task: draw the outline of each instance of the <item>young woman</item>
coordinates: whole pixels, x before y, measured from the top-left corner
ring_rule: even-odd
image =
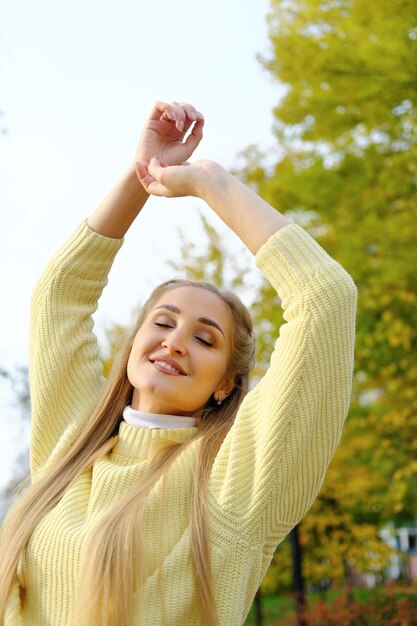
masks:
[[[31,375],[33,414],[31,449],[32,486],[10,512],[1,537],[0,615],[5,626],[192,626],[236,626],[242,624],[276,547],[313,504],[339,440],[349,404],[353,362],[356,289],[351,277],[300,226],[293,224],[216,163],[202,160],[190,165],[187,161],[202,138],[203,116],[190,104],[157,103],[144,127],[133,164],[105,200],[53,258],[35,289],[32,302]],[[205,283],[169,281],[156,289],[149,299],[106,385],[103,379],[91,318],[124,235],[150,195],[201,197],[253,252],[257,263],[280,296],[286,317],[265,377],[248,394],[248,375],[253,363],[254,343],[249,315],[238,299]],[[138,267],[132,273],[136,282]]]

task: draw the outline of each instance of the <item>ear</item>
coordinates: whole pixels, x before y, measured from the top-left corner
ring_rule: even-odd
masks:
[[[227,373],[221,380],[217,386],[213,394],[216,399],[220,397],[224,400],[232,391],[235,385],[236,377],[234,373]]]

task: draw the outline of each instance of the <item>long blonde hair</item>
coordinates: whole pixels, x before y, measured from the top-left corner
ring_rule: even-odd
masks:
[[[1,559],[0,580],[0,623],[3,623],[6,603],[10,590],[21,570],[24,552],[33,530],[40,520],[61,498],[70,485],[101,456],[109,452],[116,442],[123,408],[131,402],[132,387],[127,377],[127,364],[135,335],[155,303],[165,291],[183,286],[189,286],[207,289],[219,295],[226,303],[231,311],[233,332],[231,354],[228,368],[235,376],[234,389],[220,407],[212,396],[197,413],[198,427],[196,435],[183,444],[168,442],[155,455],[149,471],[129,493],[101,518],[88,540],[78,576],[80,582],[75,607],[74,626],[128,626],[131,594],[141,588],[144,576],[140,566],[144,550],[140,519],[146,496],[159,479],[164,476],[179,454],[198,437],[199,441],[190,517],[192,567],[196,586],[196,600],[202,622],[207,626],[216,626],[217,613],[215,608],[208,537],[207,490],[211,467],[222,442],[232,425],[240,404],[248,389],[249,373],[253,366],[254,356],[254,343],[251,320],[247,309],[233,293],[218,290],[213,284],[188,280],[172,280],[159,285],[152,293],[143,307],[137,323],[120,354],[96,407],[66,455],[35,482],[12,508],[2,530],[0,548]]]

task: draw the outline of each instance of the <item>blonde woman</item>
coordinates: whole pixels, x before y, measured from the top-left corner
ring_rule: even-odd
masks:
[[[158,103],[146,122],[132,165],[99,207],[52,259],[33,293],[30,364],[33,417],[31,441],[32,486],[10,512],[3,529],[1,548],[0,613],[4,626],[192,626],[236,626],[243,623],[275,549],[314,502],[340,437],[349,404],[353,362],[356,289],[351,277],[301,227],[290,222],[215,162],[203,161],[187,163],[202,136],[203,116],[189,103]],[[103,379],[91,318],[122,239],[150,195],[201,197],[250,249],[258,265],[279,294],[286,319],[277,340],[268,371],[255,388],[248,392],[248,376],[253,363],[254,345],[250,316],[237,298],[205,283],[171,281],[158,287],[150,297],[107,383]],[[129,280],[136,283],[141,268],[133,268]]]

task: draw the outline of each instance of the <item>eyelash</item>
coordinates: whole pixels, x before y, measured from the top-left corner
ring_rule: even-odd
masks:
[[[195,338],[201,342],[203,344],[208,347],[213,347],[214,344],[211,343],[201,338],[202,337],[195,336]],[[154,322],[154,324],[160,327],[169,328],[174,328],[174,327],[167,324],[165,324],[158,322]]]

